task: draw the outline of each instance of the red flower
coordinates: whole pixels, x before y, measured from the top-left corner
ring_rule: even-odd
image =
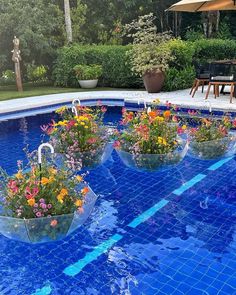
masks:
[[[25,192],[25,196],[27,200],[28,198],[28,200],[33,198],[38,194],[39,190],[37,187],[34,187],[31,192],[31,189],[28,187],[26,187]]]

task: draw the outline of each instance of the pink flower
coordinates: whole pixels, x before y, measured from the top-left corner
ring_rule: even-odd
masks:
[[[92,144],[96,143],[97,139],[98,138],[93,137],[91,139],[90,137],[87,141],[88,144]]]
[[[43,209],[46,209],[47,207],[48,206],[44,203],[40,203],[40,207]]]
[[[178,135],[179,134],[183,134],[184,132],[184,131],[182,127],[178,127],[177,130]]]
[[[42,197],[39,201],[41,203],[45,203],[45,201]]]
[[[121,145],[120,141],[115,141],[113,145],[114,148],[118,149],[122,146]]]
[[[10,188],[10,189],[13,193],[17,193],[19,189],[17,186],[17,182],[13,180],[10,180],[8,183],[8,188]]]
[[[37,217],[41,217],[42,215],[42,213],[41,212],[37,212],[36,215]]]
[[[102,106],[101,110],[104,114],[107,110],[108,109],[104,106]]]
[[[25,192],[25,196],[27,200],[28,198],[28,200],[32,198],[36,198],[34,197],[38,194],[39,190],[37,187],[34,187],[31,191],[30,187],[26,187]]]
[[[236,128],[236,118],[232,123],[233,127]]]
[[[69,129],[75,125],[76,123],[76,121],[74,120],[72,120],[68,122],[66,127],[68,128],[66,129]]]
[[[53,208],[52,207],[52,204],[48,204],[47,207],[49,209]]]

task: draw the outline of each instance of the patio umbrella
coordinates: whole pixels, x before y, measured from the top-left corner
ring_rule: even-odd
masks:
[[[183,0],[173,4],[169,9],[168,7],[167,11],[176,11],[191,12],[195,12],[221,10],[236,10],[236,0],[204,0],[206,1],[200,0]]]

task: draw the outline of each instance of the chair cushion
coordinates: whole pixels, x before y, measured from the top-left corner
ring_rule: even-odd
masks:
[[[215,76],[211,77],[211,80],[214,81],[219,81],[220,83],[220,81],[224,82],[229,81],[229,82],[234,80],[234,75],[230,75],[232,76]]]

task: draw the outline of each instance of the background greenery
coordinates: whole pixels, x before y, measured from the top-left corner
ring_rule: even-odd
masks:
[[[64,16],[64,0],[0,0],[0,85],[13,83],[14,79],[12,73],[14,64],[11,60],[13,47],[12,40],[15,35],[19,38],[22,57],[22,71],[24,81],[44,81],[54,79],[57,85],[70,86],[78,86],[77,81],[71,70],[77,63],[95,63],[102,64],[104,73],[99,85],[115,87],[139,87],[143,84],[138,77],[131,73],[129,61],[125,53],[129,47],[130,39],[123,36],[122,31],[124,25],[141,15],[153,12],[156,17],[155,23],[159,32],[170,31],[173,35],[188,41],[197,41],[194,47],[176,41],[171,44],[173,52],[177,57],[166,74],[166,80],[165,89],[170,90],[189,86],[193,76],[192,59],[212,59],[214,54],[214,59],[230,58],[235,57],[236,16],[234,12],[222,12],[218,14],[219,26],[213,32],[211,37],[223,39],[221,40],[206,40],[203,30],[204,14],[198,13],[166,13],[165,9],[178,0],[70,0],[73,35],[74,44],[67,46]],[[211,21],[215,20],[214,16]]]
[[[105,86],[129,88],[143,87],[142,79],[132,73],[129,58],[126,53],[130,46],[123,46],[117,45],[109,46],[101,45],[83,46],[75,44],[61,48],[58,53],[53,73],[53,78],[57,86],[67,86],[78,87],[78,83],[73,68],[76,64],[101,64],[103,67],[103,75],[99,82],[101,86]],[[169,40],[169,46],[173,55],[176,59],[170,63],[170,67],[167,71],[164,89],[168,91],[187,88],[191,86],[195,75],[195,70],[193,66],[193,61],[202,62],[208,62],[227,58],[231,59],[236,58],[236,41],[216,39],[207,40],[203,39],[195,42],[189,41],[183,41],[179,39]]]

